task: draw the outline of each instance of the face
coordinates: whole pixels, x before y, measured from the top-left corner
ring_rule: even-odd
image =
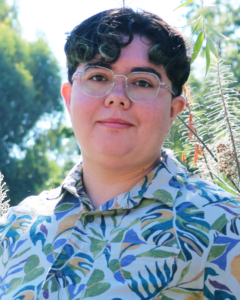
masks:
[[[162,144],[177,114],[184,108],[185,102],[184,97],[175,97],[172,102],[171,92],[166,88],[161,87],[155,99],[149,103],[137,103],[130,100],[126,94],[125,89],[125,78],[121,76],[117,76],[115,80],[115,84],[113,88],[107,95],[100,98],[96,98],[85,95],[82,90],[79,79],[74,79],[72,86],[69,82],[62,85],[62,94],[65,100],[68,111],[70,115],[74,132],[81,149],[83,159],[111,167],[127,166],[132,168],[143,167],[148,164],[155,162],[160,154]],[[148,61],[148,52],[150,45],[148,40],[135,36],[131,44],[121,50],[121,55],[117,62],[111,65],[112,70],[115,74],[120,74],[128,76],[134,68],[151,68],[158,72],[161,76],[160,81],[164,82],[171,87],[171,83],[167,76],[163,67],[154,65]],[[78,66],[77,71],[81,72],[86,65],[85,63]]]

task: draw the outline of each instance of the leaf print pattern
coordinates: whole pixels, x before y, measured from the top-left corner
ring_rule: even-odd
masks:
[[[177,232],[181,246],[183,254],[186,260],[188,261],[192,259],[192,255],[190,249],[196,253],[200,256],[204,255],[203,254],[204,247],[208,247],[209,241],[207,234],[210,228],[209,224],[204,220],[204,212],[199,210],[193,205],[191,203],[185,202],[176,207],[176,216],[177,214],[176,220]]]
[[[82,164],[78,164],[67,177],[61,187],[26,199],[16,207],[12,207],[7,214],[0,218],[0,300],[29,300],[74,300],[89,299],[134,300],[145,299],[164,300],[233,299],[240,300],[240,268],[239,242],[240,238],[240,206],[234,197],[213,184],[192,176],[188,176],[187,170],[176,160],[171,151],[167,151],[163,161],[128,192],[111,199],[98,209],[94,210],[82,184]]]

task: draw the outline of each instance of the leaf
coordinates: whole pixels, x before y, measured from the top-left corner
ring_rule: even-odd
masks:
[[[212,246],[210,253],[208,257],[208,261],[207,259],[208,262],[221,256],[225,251],[228,245],[228,244],[224,245],[220,245]]]
[[[192,34],[196,31],[199,26],[200,25],[203,18],[203,16],[201,16],[198,21],[195,27],[192,32]]]
[[[180,278],[177,283],[177,285],[183,280],[184,276],[188,273],[191,263],[191,262],[182,270]]]
[[[26,249],[22,252],[12,257],[12,259],[18,258],[19,257],[25,253],[32,248],[30,247]]]
[[[205,24],[211,32],[215,34],[218,38],[227,40],[231,40],[229,38],[224,35],[211,25],[207,23],[205,23]]]
[[[39,257],[36,255],[32,255],[26,263],[24,267],[24,271],[26,275],[28,273],[30,272],[38,266],[40,261],[39,262]]]
[[[235,256],[232,261],[231,264],[231,273],[237,280],[240,285],[240,275],[239,271],[240,259],[240,255],[236,256]]]
[[[111,286],[109,283],[98,283],[96,284],[95,284],[86,290],[85,294],[83,298],[85,298],[97,296],[102,294],[108,290]]]
[[[94,258],[96,257],[98,253],[102,251],[105,247],[107,243],[107,241],[103,241],[98,239],[92,238],[94,237],[89,237],[89,238],[91,241],[91,245],[90,249],[93,254]]]
[[[90,226],[90,229],[94,235],[98,236],[100,239],[103,239],[102,235],[97,232],[92,228]]]
[[[10,293],[14,290],[19,287],[19,286],[22,282],[22,278],[14,278],[10,281],[9,286],[10,286],[9,289],[7,289],[4,293],[4,295],[6,295]]]
[[[118,243],[122,241],[124,233],[125,233],[125,230],[121,230],[123,231],[120,231],[117,235],[111,242],[112,243]]]
[[[136,257],[147,257],[162,258],[175,257],[177,254],[174,252],[170,252],[162,250],[149,250],[151,251],[144,252],[140,254],[136,255]]]
[[[132,276],[130,272],[123,269],[122,268],[122,272],[124,279],[129,280],[127,279],[132,279]]]
[[[114,259],[110,261],[109,266],[110,270],[114,273],[120,269],[120,264],[119,260],[115,259]]]
[[[175,300],[172,298],[170,298],[164,295],[163,296],[161,299],[162,300]]]
[[[38,268],[34,270],[28,274],[24,277],[23,284],[29,282],[42,275],[45,271],[46,270],[42,267],[41,267],[39,268]]]
[[[103,280],[104,278],[104,273],[103,271],[99,269],[95,269],[89,280],[87,284],[88,287]]]
[[[227,219],[225,214],[224,214],[220,217],[212,224],[211,229],[211,230],[215,230],[219,231],[222,230],[223,227],[228,223],[228,219]]]
[[[131,264],[132,262],[136,260],[135,256],[133,255],[128,255],[124,257],[121,259],[121,266],[122,268],[127,266]]]
[[[190,0],[180,5],[174,9],[174,11],[181,7],[183,7],[190,4],[194,2],[196,0]]]
[[[226,186],[224,182],[224,184],[221,182],[217,180],[214,180],[214,182],[220,186],[220,187],[226,191],[231,193],[235,195],[235,196],[239,196],[239,194],[238,194],[231,188],[226,183]]]
[[[64,203],[66,204],[62,204],[57,207],[54,212],[57,213],[64,212],[70,210],[74,205],[75,207],[75,203],[73,204],[68,204]]]
[[[209,172],[213,175],[218,179],[213,181],[220,185],[223,189],[239,197],[239,194],[227,184],[228,183],[223,180],[217,175],[211,171]]]
[[[111,285],[108,283],[101,283],[99,282],[104,280],[104,273],[102,270],[98,269],[94,270],[94,271],[87,284],[87,288],[84,297],[85,298],[96,296],[97,296],[103,293],[109,289]]]
[[[53,252],[53,247],[54,245],[50,243],[46,245],[45,244],[43,251],[46,256],[47,256],[51,253]]]
[[[125,282],[125,280],[123,276],[122,275],[121,271],[119,269],[118,271],[114,273],[114,277],[117,281],[122,283],[123,285]]]
[[[172,291],[170,292],[173,292],[179,294],[185,294],[185,293],[190,295],[192,297],[198,298],[202,298],[202,296],[198,293],[193,291],[189,291],[185,289],[178,288],[174,288],[170,290]]]
[[[75,233],[73,233],[74,236],[81,241],[86,243],[87,242],[83,239],[82,239],[81,235],[79,235]]]
[[[58,286],[57,282],[54,280],[52,280],[51,283],[52,283],[51,288],[51,293],[57,292],[59,287]]]
[[[210,49],[208,43],[206,45],[206,71],[205,78],[208,72],[211,60],[210,55]]]
[[[214,54],[217,59],[218,55],[218,54],[213,41],[210,37],[207,37],[207,43],[211,52]]]
[[[160,189],[156,190],[153,194],[155,198],[156,197],[159,201],[160,200],[165,203],[172,202],[173,202],[173,199],[171,194],[167,191],[162,189]]]
[[[197,57],[200,50],[201,49],[204,38],[204,33],[202,30],[198,36],[197,40],[194,46],[194,49],[191,60],[191,62],[192,64]]]
[[[117,224],[117,218],[116,220],[117,210],[114,210],[114,212],[112,216],[111,217],[114,223],[114,227],[116,228]]]

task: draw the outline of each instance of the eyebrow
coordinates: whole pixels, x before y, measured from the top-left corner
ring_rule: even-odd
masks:
[[[132,72],[147,72],[155,74],[161,81],[161,74],[154,69],[155,68],[147,67],[134,67],[136,68],[132,68],[131,71]]]
[[[147,72],[155,74],[159,79],[160,81],[162,77],[160,73],[155,70],[154,68],[148,67],[135,67],[131,69],[131,73],[134,72]],[[106,68],[112,70],[112,65],[104,62],[92,62],[87,65],[89,66],[98,66]]]
[[[94,66],[107,68],[108,69],[112,70],[112,66],[110,64],[100,61],[101,62],[98,61],[96,62],[92,62],[87,64],[87,66],[91,66],[89,67],[93,66],[94,68]]]

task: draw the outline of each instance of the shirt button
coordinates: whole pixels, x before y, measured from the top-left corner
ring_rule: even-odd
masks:
[[[56,277],[59,278],[63,277],[63,272],[61,271],[56,271],[55,274]]]
[[[86,216],[86,220],[88,223],[92,223],[94,220],[94,216],[92,215],[88,215]]]

